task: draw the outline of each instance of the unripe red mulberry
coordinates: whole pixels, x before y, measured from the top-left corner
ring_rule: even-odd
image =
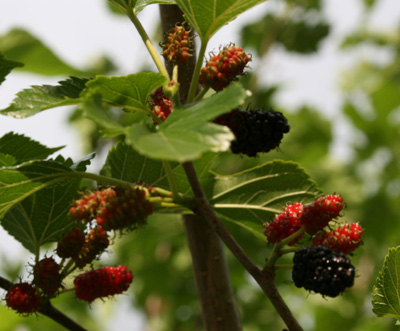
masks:
[[[304,206],[300,203],[294,203],[296,204],[287,205],[284,211],[277,215],[275,217],[272,221],[266,224],[265,235],[267,236],[267,240],[271,243],[275,243],[287,237],[296,232],[301,228],[300,219],[301,213]],[[302,235],[300,235],[287,245],[291,246],[301,239]]]
[[[73,258],[76,264],[79,268],[83,268],[86,265],[90,263],[103,252],[104,252],[109,245],[109,241],[107,233],[101,227],[97,226],[91,230],[86,236],[85,243],[78,256]]]
[[[75,227],[68,232],[65,236],[58,241],[56,250],[58,257],[64,258],[77,257],[84,245],[85,241],[85,236],[81,229]]]
[[[34,279],[33,283],[42,290],[44,294],[50,296],[54,296],[57,292],[61,285],[60,267],[52,257],[48,258],[45,258],[39,261],[34,265],[33,270]]]
[[[319,198],[312,203],[305,206],[304,207],[301,218],[301,222],[306,228],[306,232],[311,235],[312,235],[322,230],[330,221],[339,216],[340,213],[344,206],[342,196],[335,194],[329,195]]]
[[[173,109],[172,103],[170,99],[166,96],[165,95],[162,88],[160,87],[151,95],[150,96],[149,104],[152,112],[163,121],[170,115]]]
[[[35,288],[31,284],[24,282],[26,283],[21,283],[15,284],[8,290],[5,298],[7,306],[15,310],[19,313],[24,314],[28,314],[36,312],[39,308],[40,300],[40,296],[36,292]]]
[[[191,56],[193,56],[193,36],[190,35],[192,29],[186,28],[185,23],[181,25],[177,25],[169,31],[165,39],[165,43],[161,45],[164,51],[161,53],[166,60],[175,64],[182,65],[186,64]]]
[[[77,276],[74,281],[75,291],[77,298],[86,301],[91,302],[97,298],[105,297],[121,293],[128,289],[133,279],[132,272],[124,266],[121,265],[116,267],[105,267],[90,271]]]
[[[116,230],[125,228],[128,229],[135,229],[145,224],[146,219],[152,212],[152,205],[146,199],[146,195],[144,190],[136,189],[129,189],[115,188],[116,196],[107,203],[103,205],[101,209],[97,213],[96,221],[105,231]]]
[[[337,252],[348,254],[352,252],[362,244],[362,240],[361,237],[364,231],[361,227],[359,223],[353,223],[351,224],[346,224],[331,231],[327,232],[321,232],[316,235],[313,240],[313,246],[321,245],[328,247]]]
[[[206,66],[202,68],[199,79],[199,83],[202,85],[209,86],[216,91],[219,91],[228,86],[233,81],[237,80],[237,77],[243,74],[243,72],[249,61],[251,61],[251,56],[245,53],[243,49],[233,44],[231,44],[223,48],[218,54],[211,57],[209,61],[207,61]]]

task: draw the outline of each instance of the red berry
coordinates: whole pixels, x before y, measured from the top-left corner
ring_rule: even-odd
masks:
[[[124,266],[121,265],[116,267],[105,267],[90,271],[77,276],[74,281],[75,291],[77,297],[82,300],[91,302],[97,298],[105,297],[121,293],[128,289],[133,279],[133,273]]]
[[[185,27],[185,24],[177,25],[168,32],[165,43],[161,45],[164,51],[161,53],[166,60],[175,63],[173,64],[183,65],[187,63],[189,59],[193,54],[193,38],[194,37],[190,36],[191,30]]]
[[[287,237],[296,232],[301,228],[300,219],[303,207],[302,203],[296,203],[291,205],[287,205],[284,211],[277,215],[275,217],[272,221],[266,224],[265,235],[267,236],[267,240],[271,243],[275,243]],[[300,235],[293,240],[287,245],[291,246],[301,239],[302,235]]]
[[[44,294],[50,296],[54,296],[61,285],[60,267],[59,266],[52,257],[48,258],[45,258],[41,260],[34,265],[33,270],[34,279],[33,283],[42,290]]]
[[[130,229],[134,229],[144,224],[146,217],[152,213],[152,206],[146,199],[145,191],[138,189],[124,189],[115,187],[116,197],[114,197],[106,204],[102,205],[98,211],[96,220],[99,225],[103,227],[103,229],[107,231],[121,229],[125,228]]]
[[[209,61],[207,61],[206,66],[202,68],[199,79],[199,83],[202,85],[208,85],[216,91],[219,91],[228,86],[231,81],[237,80],[237,76],[241,76],[248,62],[251,61],[251,56],[245,53],[242,48],[241,48],[232,44],[231,45],[224,47],[218,54],[211,57]]]
[[[35,288],[31,284],[24,282],[26,283],[22,283],[14,284],[8,291],[5,298],[7,306],[15,310],[19,313],[24,314],[34,313],[38,310],[40,301],[40,296],[36,292]]]
[[[90,263],[103,252],[105,251],[109,244],[109,241],[107,233],[101,227],[97,226],[91,230],[86,237],[84,246],[79,253],[78,256],[73,258],[76,264],[79,268],[83,268],[86,265]]]
[[[151,111],[158,117],[163,121],[170,115],[173,110],[172,103],[170,99],[166,96],[165,95],[162,88],[160,86],[151,96],[150,94],[150,98],[149,102]]]
[[[319,198],[311,204],[304,206],[301,218],[301,224],[305,226],[308,234],[312,235],[322,230],[330,221],[339,216],[340,213],[343,208],[343,200],[340,195],[334,194]]]
[[[83,246],[85,242],[85,237],[81,229],[75,227],[68,232],[64,237],[59,240],[56,251],[58,256],[62,258],[77,257]]]
[[[328,247],[337,252],[348,254],[352,252],[362,244],[361,236],[364,232],[359,223],[354,223],[350,224],[346,224],[333,230],[329,232],[323,232],[319,233],[314,237],[313,242],[313,246],[319,245]]]

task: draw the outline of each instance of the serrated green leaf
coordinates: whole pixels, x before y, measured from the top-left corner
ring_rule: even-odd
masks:
[[[282,212],[282,207],[288,202],[292,202],[303,201],[314,197],[320,193],[315,182],[311,180],[308,174],[297,163],[277,160],[277,161],[270,162],[231,176],[216,176],[213,195],[210,201],[213,205],[217,213],[224,219],[237,222],[240,225],[252,230],[259,229],[261,232],[261,226],[277,213]]]
[[[103,103],[111,106],[120,107],[130,111],[137,111],[148,112],[148,104],[147,102],[150,95],[154,90],[165,83],[166,79],[163,75],[149,72],[144,72],[140,73],[119,77],[114,77],[98,76],[86,84],[90,92],[101,93]]]
[[[89,80],[75,77],[70,77],[69,79],[59,82],[60,85],[54,86],[47,85],[37,86],[33,86],[29,89],[26,89],[18,93],[12,104],[7,108],[0,110],[0,114],[11,116],[18,118],[23,118],[31,116],[44,110],[56,107],[70,105],[74,105],[79,103],[79,95],[85,87],[85,83]]]
[[[226,127],[214,124],[209,122],[221,114],[226,113],[244,103],[246,96],[245,90],[238,84],[231,84],[229,87],[209,98],[188,106],[188,107],[175,110],[162,125],[161,123],[157,132],[152,132],[147,126],[136,124],[130,127],[127,131],[127,142],[133,146],[140,153],[154,159],[182,162],[196,159],[206,152],[211,151],[217,152],[226,150],[230,147],[230,142],[234,137],[230,130]]]
[[[12,132],[9,132],[0,138],[0,152],[6,154],[11,155],[15,158],[16,162],[21,163],[26,162],[32,160],[37,160],[46,159],[50,155],[58,151],[64,147],[49,148],[21,134],[17,134]]]
[[[13,29],[6,34],[0,37],[0,49],[5,56],[16,61],[24,63],[22,70],[44,75],[82,76],[93,74],[74,68],[63,61],[56,55],[45,45],[39,40],[25,30],[21,29]]]
[[[68,179],[50,187],[43,189],[28,197],[14,207],[6,214],[1,223],[5,230],[17,240],[26,248],[34,254],[39,252],[39,247],[46,243],[57,241],[66,230],[74,226],[74,222],[68,215],[68,211],[70,207],[70,203],[76,195],[78,188],[79,180],[75,179]]]
[[[22,63],[8,60],[0,53],[0,85],[5,79],[5,78],[12,70],[13,69],[17,67],[21,67],[25,64]]]
[[[176,0],[176,2],[184,13],[186,19],[195,30],[204,43],[206,42],[222,27],[242,13],[256,5],[266,1],[267,0]]]
[[[12,208],[29,196],[47,187],[66,181],[66,179],[71,177],[72,170],[63,164],[53,161],[33,161],[12,167],[0,168],[0,220]]]
[[[400,275],[399,271],[400,261],[400,246],[389,249],[389,252],[385,259],[383,266],[377,278],[372,291],[372,296],[373,312],[378,316],[390,316],[400,320]]]
[[[105,136],[110,137],[124,133],[124,127],[109,117],[105,109],[102,104],[102,96],[97,93],[93,94],[89,93],[85,96],[82,106],[82,109],[84,116],[92,120],[98,124],[102,128],[101,131]]]

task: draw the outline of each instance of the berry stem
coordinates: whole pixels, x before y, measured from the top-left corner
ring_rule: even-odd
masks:
[[[206,85],[208,86],[205,86],[195,98],[194,101],[196,102],[202,99],[205,94],[207,93],[210,88],[210,85]]]
[[[292,270],[293,268],[293,264],[283,264],[279,265],[275,265],[274,268],[275,272],[277,270]]]
[[[280,251],[280,255],[282,256],[286,254],[293,253],[297,252],[300,248],[301,247],[292,247],[288,248],[282,248]]]
[[[286,245],[294,240],[301,235],[306,231],[306,228],[304,226],[299,229],[299,230],[287,237],[281,240],[282,247],[284,245]]]
[[[281,256],[281,255],[280,251],[283,246],[282,242],[278,242],[274,244],[273,249],[270,256],[266,259],[266,262],[264,266],[263,270],[266,270],[273,271],[276,262]]]
[[[169,83],[170,79],[170,78],[166,68],[162,60],[147,33],[137,17],[134,13],[132,9],[130,9],[125,11],[127,15],[135,27],[142,39],[155,64],[160,73],[166,77]]]
[[[203,63],[203,59],[205,55],[206,48],[208,43],[208,41],[202,41],[197,60],[192,79],[190,87],[188,96],[187,103],[190,103],[194,101],[195,95],[197,88],[199,78],[201,69]]]
[[[172,192],[172,196],[174,200],[178,202],[182,200],[182,198],[178,190],[175,178],[172,171],[170,163],[167,161],[162,161],[167,177],[170,188]]]

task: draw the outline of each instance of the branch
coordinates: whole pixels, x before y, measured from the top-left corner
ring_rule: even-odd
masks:
[[[195,196],[195,200],[197,207],[196,212],[211,223],[214,229],[232,253],[256,281],[267,296],[290,331],[301,331],[302,329],[290,310],[279,293],[275,284],[275,272],[268,270],[262,270],[255,265],[242,248],[232,236],[223,223],[216,214],[206,197],[197,176],[193,163],[187,161],[183,166]]]

